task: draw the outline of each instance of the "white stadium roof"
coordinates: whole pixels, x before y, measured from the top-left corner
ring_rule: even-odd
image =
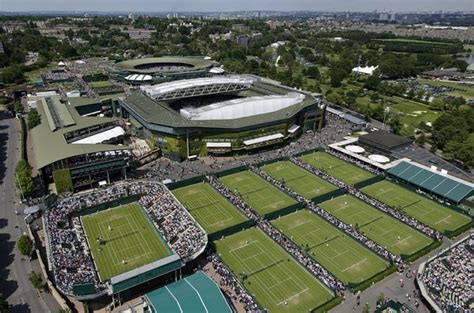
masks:
[[[306,95],[295,92],[291,92],[285,95],[255,96],[256,97],[241,98],[217,103],[197,108],[184,108],[180,110],[180,114],[184,117],[191,120],[226,120],[235,119],[274,112],[294,105],[303,101]]]
[[[151,86],[142,86],[141,89],[147,94],[152,97],[159,97],[160,95],[184,89],[196,87],[203,87],[216,85],[231,84],[238,84],[245,85],[249,87],[253,84],[253,80],[247,77],[234,76],[236,77],[218,77],[204,78],[188,79],[169,82],[164,83]]]
[[[126,80],[131,81],[147,81],[152,80],[152,76],[148,75],[140,74],[133,74],[125,77]]]

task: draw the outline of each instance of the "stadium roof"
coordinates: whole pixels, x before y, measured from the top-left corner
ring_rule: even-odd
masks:
[[[152,312],[161,313],[187,313],[229,313],[233,312],[217,285],[205,274],[201,270],[194,274],[183,279],[160,288],[146,294],[146,298],[149,304],[153,308]]]
[[[276,95],[241,98],[212,104],[207,106],[196,108],[185,108],[180,111],[181,115],[192,120],[223,120],[234,119],[274,112],[291,106],[303,101],[306,96],[304,94],[292,92],[285,95]]]
[[[129,146],[123,146],[104,144],[67,144],[64,134],[85,128],[106,123],[118,121],[116,118],[82,117],[74,108],[73,100],[70,99],[71,104],[67,105],[59,102],[60,96],[50,96],[51,100],[58,106],[62,106],[68,113],[74,122],[74,125],[62,127],[53,131],[50,127],[46,115],[46,101],[44,97],[30,97],[28,101],[36,101],[38,113],[41,115],[42,122],[31,130],[34,157],[36,168],[42,168],[54,162],[67,158],[78,155],[108,151],[125,150],[129,150]],[[81,100],[78,104],[82,104]]]
[[[166,102],[154,100],[140,91],[136,90],[130,93],[126,98],[122,99],[124,106],[128,108],[136,119],[141,120],[146,123],[169,127],[182,128],[188,127],[203,128],[211,128],[236,129],[272,122],[287,120],[296,114],[304,108],[315,105],[316,101],[311,95],[305,95],[300,102],[282,109],[267,113],[231,119],[197,120],[191,120],[181,116],[179,112],[170,107]],[[259,82],[254,82],[250,89],[240,92],[239,95],[244,96],[285,95],[289,92],[294,90],[285,87]]]
[[[394,176],[426,190],[444,198],[446,198],[456,203],[460,202],[467,197],[473,192],[473,184],[450,175],[445,171],[438,172],[436,168],[430,168],[411,162],[403,161],[396,165],[387,172]]]
[[[163,73],[178,72],[182,72],[200,70],[210,68],[214,65],[214,62],[210,60],[206,60],[201,57],[160,57],[156,58],[148,58],[128,60],[115,64],[115,68],[133,73],[146,74],[146,73],[161,72],[156,69],[141,69],[136,67],[143,66],[149,64],[160,64],[158,63],[167,64],[184,64],[190,66],[187,68],[181,68],[174,71],[170,70],[163,71]]]

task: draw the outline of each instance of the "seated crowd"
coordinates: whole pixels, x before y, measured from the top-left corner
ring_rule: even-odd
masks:
[[[72,294],[74,285],[93,282],[97,290],[103,290],[106,286],[99,281],[82,226],[78,217],[72,217],[73,213],[77,213],[83,209],[102,204],[128,196],[143,195],[139,201],[167,240],[172,250],[184,259],[191,258],[197,252],[204,249],[207,242],[205,233],[195,222],[186,211],[174,198],[167,188],[159,183],[144,181],[126,183],[76,196],[60,199],[53,208],[45,212],[45,225],[48,243],[49,262],[56,281],[57,287],[66,294]]]
[[[474,238],[472,235],[470,239],[465,240],[449,250],[444,254],[427,263],[421,278],[431,297],[444,312],[471,312],[469,306],[474,298],[474,258],[473,254],[474,242]]]

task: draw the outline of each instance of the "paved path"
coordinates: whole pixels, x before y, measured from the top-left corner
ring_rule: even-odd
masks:
[[[51,310],[48,307],[31,285],[28,278],[28,274],[33,268],[37,271],[40,271],[37,262],[31,263],[20,255],[16,246],[16,242],[19,236],[26,231],[26,226],[23,220],[23,216],[15,213],[16,210],[21,211],[16,195],[14,170],[17,162],[20,156],[20,147],[19,120],[13,118],[7,113],[0,111],[0,257],[0,291],[7,299],[11,307],[11,312],[57,312],[59,307],[51,298],[49,294],[42,293],[42,297],[46,297]]]

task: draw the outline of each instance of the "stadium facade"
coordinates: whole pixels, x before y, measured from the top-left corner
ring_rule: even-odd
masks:
[[[164,156],[174,160],[181,160],[194,156],[201,155],[246,152],[254,149],[285,142],[304,131],[313,130],[320,117],[319,104],[320,100],[307,93],[284,86],[274,81],[251,75],[232,76],[218,76],[180,80],[153,85],[145,85],[133,91],[126,97],[119,99],[120,115],[135,125],[137,134],[144,138],[153,140],[161,150]]]
[[[134,85],[147,84],[153,83],[154,84],[168,81],[209,76],[222,73],[222,70],[217,62],[200,57],[160,57],[158,58],[150,58],[136,59],[120,62],[109,68],[108,73],[112,79]]]

